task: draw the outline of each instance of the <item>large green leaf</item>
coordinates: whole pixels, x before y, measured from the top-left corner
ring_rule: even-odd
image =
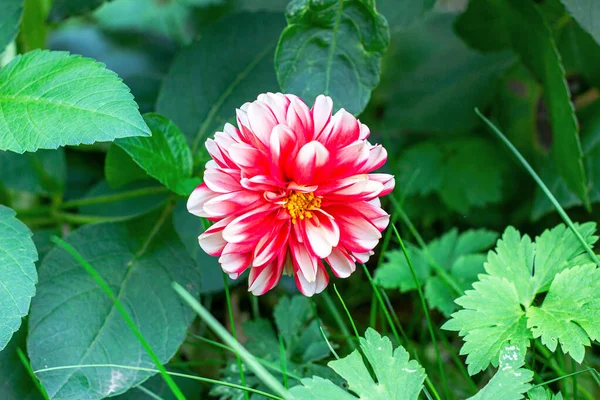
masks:
[[[273,68],[273,55],[278,36],[284,24],[280,15],[268,13],[240,13],[223,19],[203,32],[201,39],[182,51],[175,61],[161,89],[156,110],[176,123],[186,137],[195,157],[204,140],[216,131],[221,130],[226,122],[235,120],[235,109],[242,106],[243,102],[252,101],[262,92],[277,91],[278,86]]]
[[[393,36],[390,54],[386,59],[384,66],[384,75],[378,93],[388,104],[385,110],[384,118],[387,125],[401,129],[426,132],[446,132],[465,131],[473,127],[479,121],[473,111],[474,107],[484,108],[493,100],[495,87],[502,71],[514,63],[514,56],[507,52],[495,54],[482,54],[470,49],[453,33],[452,26],[456,16],[452,14],[431,13],[423,21]]]
[[[492,1],[474,0],[467,13],[475,14],[479,6],[495,17],[492,24],[479,24],[475,30],[472,25],[478,20],[476,16],[462,18],[458,30],[468,42],[480,43],[484,37],[492,37],[499,44],[489,49],[496,50],[508,41],[523,63],[543,86],[545,103],[548,110],[553,133],[552,142],[552,151],[558,173],[562,176],[570,189],[582,199],[585,204],[589,205],[584,165],[582,159],[583,155],[579,139],[578,126],[570,96],[571,96],[565,77],[565,71],[551,30],[544,16],[534,2],[515,0],[498,0]]]
[[[0,398],[8,400],[43,400],[42,394],[34,384],[32,378],[19,358],[17,351],[19,348],[25,353],[26,331],[24,327],[14,334],[12,339],[0,354],[0,375],[2,378],[0,385]]]
[[[101,5],[105,2],[111,0],[54,0],[47,19],[52,22],[59,22],[70,17],[90,12]]]
[[[12,336],[20,327],[22,317],[28,314],[30,302],[36,291],[37,274],[35,264],[38,258],[38,254],[32,239],[32,232],[21,222],[15,218],[15,212],[10,208],[0,205],[0,332],[0,351],[6,346]]]
[[[65,154],[63,149],[55,150],[40,150],[34,153],[17,154],[9,151],[0,151],[0,180],[5,187],[16,190],[39,194],[47,194],[60,193],[64,192],[67,172],[67,168]]]
[[[163,214],[157,221],[156,214],[146,218],[125,223],[87,225],[70,234],[66,240],[89,262],[111,287],[130,316],[161,361],[165,363],[173,356],[185,338],[187,328],[193,319],[193,314],[172,289],[171,284],[174,280],[197,296],[200,279],[197,268],[174,233],[171,225]],[[36,299],[33,303],[29,320],[28,350],[33,370],[59,366],[90,364],[112,364],[136,367],[154,368],[154,364],[136,337],[116,310],[114,304],[96,282],[71,255],[58,246],[46,256],[40,269],[40,282]],[[51,398],[60,399],[97,399],[122,393],[148,379],[152,373],[108,367],[88,368],[76,368],[37,373]]]
[[[321,93],[331,96],[336,107],[342,107],[354,114],[360,114],[370,99],[371,91],[379,84],[381,58],[389,45],[389,31],[385,18],[376,11],[373,0],[296,0],[291,2],[286,11],[288,26],[281,34],[275,57],[275,62],[279,83],[284,91],[297,94],[309,103]]]
[[[17,34],[23,11],[24,0],[3,0],[0,4],[0,54],[4,51],[5,47],[14,39]]]
[[[365,334],[365,338],[360,338],[360,344],[364,354],[378,382],[374,381],[359,351],[355,350],[347,357],[328,363],[329,366],[347,381],[348,389],[358,395],[360,399],[366,399],[375,398],[383,400],[417,400],[421,391],[426,375],[424,370],[416,360],[409,360],[409,353],[401,346],[393,350],[391,341],[386,337],[381,336],[371,328],[368,328]],[[356,400],[356,397],[328,380],[316,376],[309,379],[302,379],[302,385],[294,387],[290,390],[297,400],[328,400],[332,399],[347,400]]]
[[[589,32],[599,44],[600,42],[600,3],[595,0],[562,0],[567,9],[583,28]]]
[[[134,162],[129,154],[115,143],[112,143],[106,155],[104,167],[104,172],[107,183],[111,188],[118,189],[127,184],[141,180],[149,179],[148,175],[138,164]]]
[[[191,152],[183,135],[174,123],[159,114],[151,113],[143,116],[152,133],[152,137],[133,137],[120,139],[114,142],[131,156],[134,161],[151,176],[157,179],[171,190],[184,195],[190,194],[182,185],[185,179],[190,177],[192,173],[193,163]]]
[[[117,138],[133,136],[147,136],[151,134],[143,120],[129,90],[114,73],[105,69],[103,65],[90,59],[69,55],[63,52],[35,51],[17,57],[0,71],[0,149],[18,152],[52,149],[65,145],[90,144],[97,141],[111,141]]]

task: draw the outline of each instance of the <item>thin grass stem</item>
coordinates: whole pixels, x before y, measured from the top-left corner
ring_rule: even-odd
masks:
[[[347,325],[336,306],[328,292],[324,291],[321,295],[331,315],[345,338],[350,348],[353,350],[357,348],[356,342],[353,339],[352,335],[351,335]]]

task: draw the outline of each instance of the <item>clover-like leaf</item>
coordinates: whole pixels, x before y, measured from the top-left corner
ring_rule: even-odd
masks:
[[[21,318],[28,314],[30,302],[36,291],[37,275],[35,264],[38,258],[38,254],[32,238],[32,234],[28,227],[15,217],[16,213],[10,208],[0,205],[0,351],[6,346],[13,334],[21,325]]]
[[[66,52],[34,51],[17,57],[0,71],[0,150],[8,150],[20,153],[42,149],[52,149],[66,145],[90,144],[99,141],[111,141],[117,138],[136,136],[149,136],[150,132],[143,120],[129,90],[115,74],[96,61],[78,56],[71,56]]]
[[[598,287],[598,277],[590,268],[591,258],[571,230],[561,224],[554,228],[546,231],[533,242],[527,235],[522,236],[512,227],[507,228],[495,250],[490,252],[485,267],[487,274],[480,275],[479,280],[455,302],[464,308],[456,312],[442,328],[458,331],[465,341],[460,354],[467,354],[468,372],[474,374],[486,368],[491,363],[495,365],[501,350],[508,342],[517,345],[522,349],[528,347],[531,338],[542,336],[542,341],[550,350],[555,351],[558,338],[563,341],[565,351],[574,352],[574,358],[580,362],[583,357],[583,345],[589,344],[589,339],[596,340],[600,335],[598,328],[591,322],[600,313],[600,304],[593,290]],[[597,240],[594,222],[575,226],[590,246]],[[533,305],[537,295],[549,289],[554,293],[549,292],[541,308]],[[588,280],[581,290],[575,285],[587,277]]]
[[[376,12],[374,0],[294,0],[289,5],[286,11],[288,26],[281,35],[275,56],[275,65],[280,86],[284,91],[295,94],[310,102],[320,94],[325,94],[332,97],[334,104],[345,109],[354,114],[360,114],[370,99],[371,92],[379,83],[381,58],[389,45],[389,34],[387,22],[383,16]]]
[[[329,367],[347,381],[349,390],[362,398],[373,398],[374,394],[377,394],[376,398],[382,400],[416,400],[421,392],[426,375],[424,370],[416,360],[409,360],[409,355],[401,345],[393,350],[391,341],[387,337],[383,337],[373,329],[368,328],[364,338],[360,338],[360,346],[377,380],[374,381],[358,350],[353,351],[348,357],[327,363]],[[317,377],[302,380],[302,385],[293,387],[290,391],[299,400],[309,399],[324,400],[334,399],[345,400],[357,400],[355,396],[342,389],[329,380]]]

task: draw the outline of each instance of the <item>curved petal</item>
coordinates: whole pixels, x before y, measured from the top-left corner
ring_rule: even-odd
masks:
[[[237,143],[228,148],[229,155],[234,163],[240,168],[250,175],[263,174],[267,171],[263,153],[260,150],[253,146],[245,143]]]
[[[332,248],[338,245],[340,237],[340,230],[336,223],[331,216],[321,210],[314,210],[312,218],[303,220],[307,244],[311,250],[317,257],[324,258],[330,255]]]
[[[285,249],[288,239],[290,231],[290,226],[289,222],[284,222],[286,223],[276,225],[271,232],[260,239],[257,244],[254,251],[254,258],[252,262],[254,267],[258,267],[266,264],[270,262]]]
[[[258,193],[245,190],[244,190],[222,194],[205,202],[204,207],[204,211],[210,218],[220,217],[224,217],[237,214],[244,211],[248,207],[252,205],[258,205],[261,200],[263,200],[263,196]]]
[[[347,145],[357,140],[359,140],[361,128],[359,123],[354,116],[342,108],[332,117],[328,125],[329,129],[325,129],[317,139],[329,149],[338,149]]]
[[[314,125],[312,116],[308,107],[301,99],[296,97],[292,99],[287,112],[286,121],[288,126],[299,136],[303,137],[305,141],[310,141],[313,137]]]
[[[260,267],[252,267],[249,276],[249,287],[248,291],[257,296],[264,294],[278,284],[281,278],[285,255],[281,255],[274,260],[272,262]]]
[[[187,208],[190,213],[196,215],[200,217],[208,217],[209,215],[204,210],[204,204],[214,198],[219,196],[219,194],[212,191],[205,185],[207,184],[202,183],[194,189],[187,201]]]
[[[344,147],[333,153],[331,162],[333,171],[331,175],[339,177],[345,176],[345,177],[359,174],[366,162],[368,162],[370,153],[369,144],[364,141],[358,140]]]
[[[216,223],[199,236],[198,240],[201,248],[208,254],[212,256],[219,256],[222,254],[223,250],[227,244],[223,237],[223,231],[226,226],[233,220],[233,216],[222,220]]]
[[[315,100],[314,104],[311,110],[313,120],[314,124],[314,138],[319,137],[321,133],[330,120],[332,115],[333,105],[333,101],[329,96],[319,95]]]
[[[286,116],[290,101],[286,96],[281,93],[275,93],[267,92],[269,93],[259,95],[257,100],[263,102],[267,106],[268,106],[275,117],[278,123],[284,123],[286,120]]]
[[[295,278],[296,284],[301,293],[307,297],[311,297],[315,294],[321,293],[327,286],[329,281],[329,277],[321,261],[318,261],[318,268],[315,279],[313,281],[309,281],[300,269],[295,272]]]
[[[274,220],[274,211],[280,207],[270,204],[264,204],[264,205],[251,210],[246,213],[239,216],[232,220],[223,230],[223,237],[227,242],[236,243],[242,243],[250,241],[257,241],[272,228]]]
[[[372,223],[380,232],[385,230],[389,223],[390,215],[384,210],[377,203],[373,204],[370,202],[357,202],[352,204],[352,208],[356,211],[360,213],[363,217]]]
[[[222,193],[228,193],[233,191],[237,191],[241,189],[240,180],[241,179],[239,170],[218,168],[205,169],[204,176],[204,182],[213,192]]]
[[[218,260],[224,272],[228,274],[232,279],[236,279],[251,265],[252,255],[251,251],[244,253],[223,253]]]
[[[316,278],[318,258],[308,251],[306,247],[292,238],[290,238],[290,250],[295,272],[301,271],[306,281],[310,282],[314,282]]]
[[[280,180],[284,180],[289,177],[292,170],[293,162],[297,154],[297,149],[304,144],[304,139],[299,139],[298,135],[287,126],[283,125],[277,125],[273,130],[270,139],[271,170],[274,176],[278,177]]]
[[[361,174],[365,173],[369,173],[376,170],[385,164],[387,160],[387,152],[383,146],[379,145],[375,145],[370,148],[368,158],[366,162],[356,171]]]
[[[328,164],[330,156],[328,151],[319,141],[312,141],[302,146],[298,153],[295,162],[295,167],[293,171],[293,177],[295,182],[301,185],[309,185],[326,180],[330,173],[330,169]]]
[[[326,258],[326,259],[332,270],[335,275],[340,278],[347,278],[355,271],[356,267],[355,261],[352,258],[345,250],[339,247],[335,247],[332,251],[329,257]]]
[[[330,181],[325,184],[320,185],[316,193],[324,198],[323,203],[336,202],[344,202],[367,201],[379,196],[384,189],[384,184],[375,180],[370,179],[370,175],[357,175],[349,177]]]
[[[253,102],[248,106],[247,114],[250,127],[254,134],[263,145],[268,146],[271,132],[278,123],[276,117],[268,106],[261,102]]]
[[[377,173],[375,174],[369,174],[369,180],[379,182],[383,184],[383,189],[379,195],[380,196],[384,196],[392,192],[395,186],[395,179],[393,175],[387,174],[381,174]]]
[[[340,204],[330,210],[336,221],[340,229],[340,242],[347,249],[351,251],[360,253],[372,250],[378,243],[381,238],[381,232],[368,220],[361,214],[350,207]]]

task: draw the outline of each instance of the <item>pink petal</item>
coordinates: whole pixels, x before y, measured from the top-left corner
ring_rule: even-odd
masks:
[[[260,202],[261,200],[264,202],[263,197],[257,193],[243,190],[241,191],[231,192],[212,198],[204,204],[204,211],[211,217],[224,217],[242,212],[247,207]]]
[[[357,175],[358,173],[362,174],[371,172],[379,168],[384,165],[387,160],[387,151],[381,145],[377,145],[370,148],[369,152],[368,159],[362,166],[362,167],[357,170]]]
[[[325,184],[319,186],[316,194],[324,197],[324,203],[335,202],[349,202],[369,200],[381,195],[381,193],[384,189],[384,185],[380,182],[370,179],[371,175],[357,175],[351,177],[330,181]]]
[[[246,173],[251,175],[262,174],[266,173],[268,171],[263,154],[260,150],[253,146],[245,143],[236,143],[228,149],[229,154],[233,162]]]
[[[223,231],[223,237],[227,242],[236,243],[243,243],[253,239],[256,241],[263,235],[267,233],[272,227],[273,216],[270,216],[277,207],[276,205],[270,204],[265,204],[235,218],[227,225]]]
[[[204,183],[213,191],[219,193],[227,193],[241,189],[240,180],[240,174],[239,170],[218,168],[205,169],[204,176]]]
[[[200,247],[208,254],[212,256],[220,256],[223,250],[227,244],[223,237],[223,230],[233,219],[232,217],[228,217],[218,222],[213,225],[198,237]]]
[[[315,278],[313,281],[309,281],[300,269],[295,272],[295,278],[296,284],[301,293],[307,297],[311,297],[315,294],[322,292],[327,286],[329,281],[329,277],[325,269],[320,260],[318,263],[318,270]]]
[[[331,98],[323,95],[319,95],[316,99],[314,104],[311,110],[314,123],[314,138],[319,137],[319,136],[324,128],[329,122],[332,116],[333,102]]]
[[[356,258],[359,263],[365,264],[374,253],[373,251],[368,251],[370,252],[360,253],[353,252],[352,255],[352,256]]]
[[[290,101],[287,97],[280,93],[272,93],[268,93],[259,95],[257,100],[263,103],[268,106],[279,123],[284,123],[286,120],[286,116]]]
[[[318,140],[330,149],[337,149],[345,146],[359,139],[360,135],[360,124],[353,115],[342,108],[334,115],[329,123],[330,129],[324,129]]]
[[[281,188],[280,184],[276,181],[270,177],[265,175],[258,175],[251,178],[242,178],[240,182],[241,186],[246,189],[253,191],[265,192],[266,191],[275,191]]]
[[[360,126],[360,134],[359,139],[363,140],[367,139],[370,135],[370,130],[367,125],[361,123]]]
[[[234,253],[222,254],[218,260],[224,272],[226,272],[232,279],[236,279],[251,265],[252,255],[251,251],[246,253]]]
[[[385,210],[381,209],[379,200],[374,204],[370,202],[357,202],[352,204],[352,208],[356,211],[360,213],[363,217],[372,223],[380,232],[386,229],[389,223],[390,217]],[[380,205],[375,205],[378,203]]]
[[[285,258],[284,256],[279,256],[278,258],[270,263],[260,267],[252,267],[249,276],[249,287],[248,291],[252,292],[255,296],[261,295],[272,289],[281,279],[283,266]]]
[[[304,143],[303,139],[299,140],[298,135],[287,126],[285,125],[277,125],[273,130],[270,139],[271,170],[274,176],[275,176],[282,180],[288,179],[292,170],[293,162],[297,153],[297,149]]]
[[[380,196],[384,196],[392,192],[395,186],[395,180],[393,175],[387,174],[369,174],[369,180],[374,181],[380,182],[384,185],[383,189],[379,195]]]
[[[320,143],[316,141],[312,141],[303,146],[298,153],[293,174],[294,181],[299,184],[303,185],[307,185],[323,181],[328,177],[330,170],[328,163],[330,158],[328,150]]]
[[[296,273],[301,272],[306,281],[310,282],[314,282],[316,278],[317,270],[317,265],[318,259],[314,256],[307,250],[305,246],[299,243],[294,240],[290,240],[290,247],[292,260],[294,264],[294,269]]]
[[[219,194],[212,191],[203,183],[202,183],[193,191],[188,199],[187,204],[187,208],[190,213],[202,217],[208,217],[209,215],[204,211],[204,207],[205,203],[213,198],[218,196]]]
[[[277,120],[270,108],[266,106],[266,104],[259,102],[254,102],[249,105],[247,113],[250,127],[255,136],[259,139],[260,142],[266,146],[268,145],[272,129],[278,124]]]
[[[287,244],[290,230],[290,223],[277,224],[270,234],[263,236],[257,243],[254,253],[253,266],[256,267],[261,266],[270,262],[280,253]]]
[[[381,238],[381,233],[374,225],[351,207],[339,205],[333,209],[330,210],[336,221],[340,229],[340,242],[349,250],[355,252],[366,252],[373,249]]]
[[[309,109],[303,101],[298,98],[293,98],[288,109],[286,119],[287,125],[300,137],[304,138],[304,140],[308,141],[312,140],[314,127],[312,116]]]
[[[352,274],[356,270],[356,265],[354,261],[346,251],[336,246],[332,251],[329,257],[326,259],[335,275],[340,278],[346,278]]]
[[[340,236],[340,230],[333,218],[321,210],[313,212],[313,217],[304,221],[305,232],[308,246],[317,257],[324,258],[329,256],[332,250],[332,248],[338,245]]]
[[[332,175],[335,176],[348,176],[357,175],[364,165],[369,159],[370,152],[368,142],[358,140],[344,147],[333,153],[333,158],[331,162],[333,170]]]

